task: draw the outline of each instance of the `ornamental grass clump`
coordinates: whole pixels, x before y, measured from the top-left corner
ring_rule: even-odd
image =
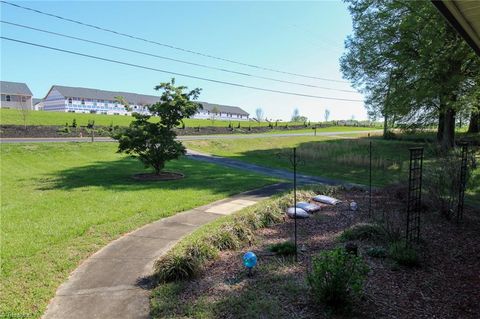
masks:
[[[318,256],[313,258],[311,270],[307,276],[307,281],[310,288],[313,299],[316,303],[324,305],[334,311],[344,310],[349,308],[354,298],[358,297],[361,293],[364,280],[369,269],[361,257],[351,254],[341,248],[337,248],[333,250],[322,252]]]
[[[220,251],[238,249],[254,241],[254,231],[257,229],[267,227],[282,221],[284,206],[282,203],[288,195],[286,195],[266,202],[248,209],[233,216],[228,216],[221,222],[203,226],[200,230],[188,236],[184,239],[171,251],[156,261],[155,266],[155,279],[159,282],[167,282],[185,280],[193,278],[201,272],[207,262],[218,258]]]

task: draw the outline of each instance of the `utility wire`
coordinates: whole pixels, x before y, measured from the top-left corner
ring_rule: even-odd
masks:
[[[162,43],[144,38],[132,35],[109,29],[75,20],[39,10],[2,0],[0,1],[2,3],[22,9],[34,12],[39,14],[48,16],[80,25],[115,34],[121,36],[157,45],[180,51],[186,52],[192,54],[226,62],[272,72],[296,76],[305,78],[342,83],[349,83],[348,81],[338,80],[301,74],[261,66],[242,62],[225,58],[215,56],[183,48],[168,44]]]
[[[292,84],[302,86],[327,90],[344,92],[353,93],[359,93],[352,90],[338,89],[314,85],[284,80],[268,77],[260,76],[252,74],[230,70],[192,62],[158,55],[146,52],[113,45],[86,39],[46,30],[2,20],[0,20],[1,23],[32,30],[44,33],[85,42],[129,52],[131,52],[143,55],[176,62],[192,65],[209,69],[251,77],[283,83]]]
[[[77,52],[48,46],[16,39],[0,36],[0,39],[6,40],[23,44],[42,48],[89,58],[123,65],[143,69],[174,75],[222,84],[239,87],[256,90],[276,93],[306,97],[321,99],[354,102],[364,102],[361,100],[347,99],[321,96],[298,93],[265,88],[246,85],[230,82],[218,80],[181,73],[145,66],[111,59]]]

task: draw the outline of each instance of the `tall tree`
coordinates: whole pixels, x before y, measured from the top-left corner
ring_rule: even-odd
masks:
[[[366,106],[371,117],[382,116],[385,120],[385,125],[400,121],[411,125],[430,124],[437,120],[438,125],[437,138],[444,148],[451,148],[454,143],[455,115],[457,111],[466,107],[460,98],[476,88],[473,79],[480,71],[480,61],[473,51],[437,11],[429,1],[383,0],[346,0],[352,15],[354,33],[345,41],[347,52],[341,57],[341,66],[344,76],[352,81],[355,87],[366,94]]]
[[[173,78],[170,82],[162,83],[154,88],[163,91],[158,102],[149,106],[148,109],[151,115],[144,115],[137,113],[133,113],[135,119],[125,131],[115,136],[119,143],[118,152],[123,152],[138,158],[147,167],[152,167],[157,175],[159,175],[166,162],[185,154],[185,148],[181,142],[175,140],[176,135],[174,128],[180,124],[183,119],[194,115],[202,105],[193,101],[197,99],[200,93],[200,89],[195,89],[189,92],[185,86],[175,86],[175,81]],[[157,121],[152,121],[150,116],[156,116],[160,119]]]
[[[291,120],[291,122],[298,122],[300,117],[300,113],[298,108],[295,108],[292,115]]]
[[[264,113],[263,109],[259,107],[255,110],[256,116],[256,120],[260,122],[264,119],[265,116]]]

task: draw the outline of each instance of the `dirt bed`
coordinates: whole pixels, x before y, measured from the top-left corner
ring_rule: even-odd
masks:
[[[291,239],[293,235],[293,220],[286,218],[284,223],[256,232],[256,244],[241,251],[222,253],[221,258],[210,264],[202,277],[184,284],[178,293],[179,301],[172,312],[160,314],[160,316],[186,317],[251,318],[325,318],[332,316],[322,308],[313,304],[305,279],[312,257],[322,251],[344,244],[337,240],[344,229],[359,223],[372,221],[368,216],[368,199],[365,192],[358,190],[336,195],[344,202],[336,206],[322,205],[322,210],[306,220],[297,220],[299,246],[302,250],[297,264],[291,257],[277,257],[267,249],[269,245]],[[361,299],[354,301],[350,315],[332,315],[336,317],[373,318],[477,318],[480,311],[480,212],[470,208],[465,211],[463,224],[459,225],[432,213],[423,213],[422,218],[421,242],[418,247],[420,254],[420,266],[413,268],[400,266],[388,258],[375,258],[367,255],[366,249],[382,244],[365,241],[355,241],[359,248],[359,252],[370,268]],[[394,211],[401,217],[404,205],[401,201],[390,197],[391,193],[377,192],[373,197],[374,219]],[[241,257],[246,250],[253,250],[258,255],[258,265],[250,277],[242,266]],[[358,203],[359,211],[351,211],[348,204],[352,200]],[[394,227],[403,227],[400,220],[389,218]]]

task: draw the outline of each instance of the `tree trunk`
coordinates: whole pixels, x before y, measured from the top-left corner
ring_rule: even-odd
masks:
[[[444,111],[440,110],[438,123],[437,138],[437,142],[440,144],[443,138],[444,127],[445,115]]]
[[[448,150],[454,147],[455,125],[455,112],[452,108],[448,108],[445,113],[444,116],[444,125],[441,146],[443,150]]]
[[[384,116],[384,121],[383,136],[385,138],[387,137],[388,125],[388,116],[386,113]]]
[[[477,112],[472,112],[468,129],[468,133],[479,133],[480,131],[480,110]]]

